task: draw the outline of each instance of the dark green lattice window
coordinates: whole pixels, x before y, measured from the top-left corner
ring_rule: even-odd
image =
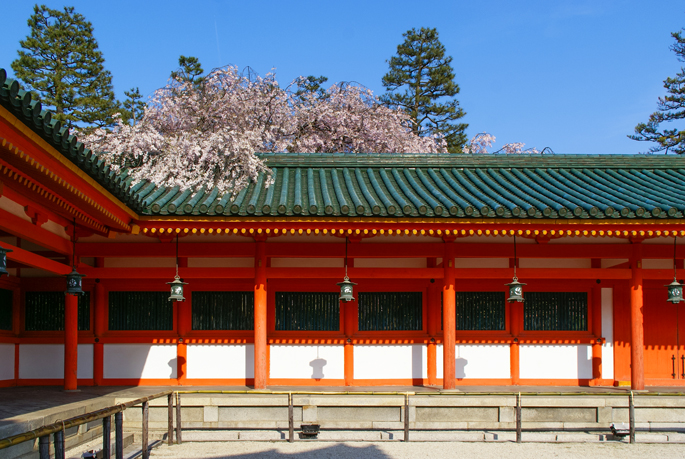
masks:
[[[359,311],[359,331],[384,331],[423,330],[423,304],[421,292],[370,292],[368,293],[359,293],[358,297]]]
[[[12,330],[13,292],[12,290],[0,289],[0,330]]]
[[[194,291],[192,295],[192,330],[254,330],[254,292],[200,292]]]
[[[169,292],[109,292],[109,330],[173,330],[173,302],[169,300]]]
[[[65,297],[65,292],[26,292],[25,297],[25,331],[64,331]],[[78,330],[82,331],[86,331],[90,329],[90,293],[85,291],[82,295],[78,295]]]
[[[588,331],[588,301],[586,292],[530,292],[524,294],[525,298],[524,307],[524,330],[531,331]]]
[[[455,304],[456,316],[456,330],[505,330],[506,326],[506,321],[505,306],[506,302],[504,292],[456,292]]]
[[[317,331],[338,331],[340,327],[340,312],[338,294],[323,292],[319,293],[297,292],[277,292],[275,308],[276,313],[275,322],[275,330]]]

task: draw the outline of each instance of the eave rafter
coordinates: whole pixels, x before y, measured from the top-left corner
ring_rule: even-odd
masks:
[[[129,232],[131,228],[130,223],[137,215],[79,169],[65,159],[51,147],[20,123],[13,116],[0,107],[0,149],[3,153],[2,164],[7,171],[2,175],[6,177],[11,172],[23,178],[20,183],[29,182],[28,187],[33,190],[40,188],[43,194],[55,204],[62,202],[55,211],[64,215],[67,205],[71,206],[83,215],[89,218],[96,224],[89,224],[85,217],[83,223],[100,232],[108,232],[102,228],[109,228],[121,232]],[[73,219],[73,215],[66,215]]]

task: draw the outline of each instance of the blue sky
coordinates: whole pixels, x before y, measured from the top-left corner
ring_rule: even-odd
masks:
[[[95,35],[114,80],[116,94],[122,99],[124,91],[137,85],[146,96],[165,83],[180,54],[197,56],[206,70],[228,64],[253,68],[262,75],[274,68],[281,85],[300,75],[326,75],[330,82],[357,81],[379,94],[384,92],[380,79],[387,71],[387,60],[394,54],[404,32],[413,27],[436,27],[452,61],[461,90],[458,99],[467,114],[468,138],[484,130],[497,136],[499,147],[507,142],[524,142],[539,149],[549,146],[557,153],[622,154],[645,151],[650,144],[633,141],[625,137],[656,108],[657,97],[664,94],[663,80],[679,71],[681,64],[669,49],[673,41],[670,34],[685,25],[685,3],[673,0],[635,1],[602,0],[492,1],[344,1],[334,2],[255,0],[251,2],[213,0],[179,1],[44,1],[51,9],[71,5],[93,23]],[[0,43],[0,66],[9,70],[21,40],[30,32],[26,23],[34,3],[22,0],[3,4],[3,39]]]

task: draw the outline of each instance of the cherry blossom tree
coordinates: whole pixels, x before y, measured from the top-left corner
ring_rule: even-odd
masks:
[[[240,73],[236,67],[230,66],[213,70],[199,81],[192,82],[179,78],[172,78],[165,87],[155,92],[145,109],[142,119],[133,126],[125,123],[120,119],[112,132],[100,129],[86,135],[83,141],[89,148],[100,153],[102,158],[116,170],[127,167],[135,182],[148,179],[160,185],[188,187],[205,186],[235,193],[261,173],[269,170],[254,152],[352,152],[375,153],[442,153],[447,151],[444,139],[437,137],[419,137],[411,131],[411,119],[404,112],[381,105],[369,89],[350,84],[334,84],[328,90],[295,91],[290,88],[302,88],[305,79],[300,78],[284,89],[279,85],[273,72],[261,77],[252,72]]]
[[[468,154],[485,154],[489,153],[520,154],[535,154],[548,152],[553,153],[553,151],[548,147],[540,151],[533,147],[525,149],[525,144],[520,142],[506,144],[500,149],[490,152],[488,150],[496,140],[495,136],[486,132],[482,132],[474,136],[464,148],[464,152]]]

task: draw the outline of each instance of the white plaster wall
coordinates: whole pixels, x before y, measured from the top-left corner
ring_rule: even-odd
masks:
[[[19,352],[19,379],[60,379],[64,378],[64,346],[60,344],[21,344]]]
[[[188,258],[188,267],[231,267],[250,268],[254,267],[254,258]]]
[[[111,257],[106,257],[104,263],[104,267],[109,268],[130,268],[137,267],[135,268],[156,267],[175,267],[175,260],[173,257],[174,253],[174,247],[170,247],[170,257],[146,258],[137,258],[127,257],[123,258]]]
[[[270,345],[270,378],[311,379],[344,379],[344,346],[340,345]]]
[[[456,258],[454,264],[456,268],[509,268],[509,258]]]
[[[103,366],[104,378],[117,378],[164,379],[177,377],[177,345],[131,344],[104,344]]]
[[[359,345],[354,347],[354,379],[394,379],[427,378],[427,346],[420,344],[412,345]]]
[[[0,380],[7,380],[14,379],[15,355],[15,344],[0,344]]]
[[[501,379],[510,378],[511,374],[510,365],[510,346],[507,344],[489,345],[467,344],[465,345],[455,345],[455,374],[456,378]],[[444,360],[443,345],[436,345],[436,375],[439,379],[443,377]]]
[[[626,262],[630,260],[627,259],[601,259],[600,265],[602,269],[610,268],[610,267],[618,265]]]
[[[592,379],[592,347],[588,345],[519,345],[519,356],[520,378],[525,379]]]
[[[356,258],[354,261],[354,266],[360,268],[427,268],[427,258]]]
[[[213,379],[254,378],[254,344],[239,344],[237,345],[187,345],[187,378]]]
[[[582,258],[557,259],[547,258],[521,258],[519,261],[519,267],[522,268],[591,268],[591,260]]]
[[[271,267],[275,267],[279,268],[286,267],[319,267],[323,268],[336,267],[344,267],[344,258],[271,258]]]
[[[79,344],[77,350],[78,354],[77,367],[77,378],[82,379],[93,379],[93,367],[94,353],[92,344]]]
[[[643,259],[642,264],[643,269],[673,269],[673,259]]]
[[[606,340],[602,347],[602,379],[614,379],[614,353],[613,330],[613,288],[601,288],[602,335]]]

